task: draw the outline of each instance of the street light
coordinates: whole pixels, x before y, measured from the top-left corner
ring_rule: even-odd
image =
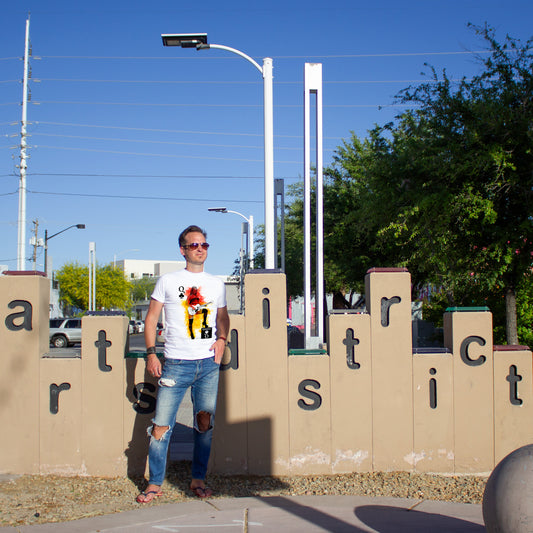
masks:
[[[74,224],[48,237],[48,231],[45,229],[44,247],[44,255],[45,271],[47,277],[48,275],[48,264],[47,259],[48,241],[54,237],[70,229],[75,227],[79,229],[85,229],[85,224]]]
[[[254,242],[253,238],[254,234],[253,221],[253,217],[251,214],[249,218],[242,214],[242,213],[231,210],[229,210],[225,207],[214,207],[212,208],[208,208],[208,211],[212,212],[227,213],[232,213],[240,216],[245,219],[248,224],[249,228],[248,235],[248,243],[249,265],[249,269],[254,269]]]
[[[180,46],[184,48],[195,48],[199,50],[214,48],[231,52],[245,59],[257,68],[263,77],[264,97],[264,175],[265,215],[264,219],[265,229],[265,269],[272,269],[276,267],[275,254],[275,235],[276,237],[274,210],[274,184],[273,169],[274,165],[273,150],[273,93],[272,58],[264,58],[262,67],[248,55],[236,49],[224,45],[208,44],[206,32],[196,34],[161,34],[163,46]]]

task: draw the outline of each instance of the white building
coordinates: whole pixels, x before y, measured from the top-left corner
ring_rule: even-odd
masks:
[[[167,273],[183,269],[186,265],[185,261],[161,261],[147,260],[125,259],[116,262],[116,266],[124,271],[126,279],[130,280],[153,277],[157,278]]]

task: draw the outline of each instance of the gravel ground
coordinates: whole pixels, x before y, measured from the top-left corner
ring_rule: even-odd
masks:
[[[415,474],[403,472],[378,472],[312,476],[281,477],[231,476],[209,475],[207,482],[215,492],[214,498],[256,496],[295,495],[337,495],[380,496],[474,503],[481,503],[487,478],[475,476],[449,476],[429,474]],[[0,527],[65,521],[135,509],[140,506],[135,501],[138,492],[146,486],[145,479],[46,476],[22,476],[0,482]],[[188,490],[190,475],[190,462],[170,463],[166,481],[163,486],[163,495],[147,505],[157,505],[194,499]]]

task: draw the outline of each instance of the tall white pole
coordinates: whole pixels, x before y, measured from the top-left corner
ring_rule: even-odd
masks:
[[[263,67],[262,71],[264,83],[264,179],[265,209],[265,269],[272,269],[277,267],[277,259],[274,252],[276,248],[275,241],[277,234],[275,226],[274,199],[274,179],[273,130],[273,63],[271,58],[265,58],[263,61]]]
[[[25,44],[24,65],[23,88],[22,118],[21,123],[21,141],[20,164],[19,197],[18,222],[18,238],[17,261],[17,270],[25,270],[26,256],[26,171],[27,165],[26,161],[27,157],[27,143],[26,139],[27,135],[26,127],[27,117],[28,86],[29,58],[29,35],[30,19],[28,18],[26,22]]]
[[[248,218],[249,228],[249,269],[252,270],[254,269],[254,226],[253,215],[250,215],[249,220]]]
[[[317,348],[324,342],[324,283],[323,260],[323,201],[322,106],[322,64],[316,63],[306,63],[304,73],[304,194],[304,324],[306,348]],[[315,299],[315,315],[316,335],[312,335],[311,326],[312,313],[311,306],[311,177],[311,149],[310,145],[311,129],[310,94],[316,94],[316,179],[315,183],[316,201],[316,276]]]
[[[96,261],[95,242],[89,242],[89,292],[88,303],[89,311],[95,311],[95,299],[96,285],[95,281],[96,275]]]
[[[273,62],[272,58],[264,58],[262,67],[252,58],[243,52],[234,48],[225,45],[211,44],[196,47],[200,50],[203,49],[218,49],[228,51],[236,54],[245,59],[255,66],[261,73],[263,78],[264,98],[264,188],[265,202],[264,206],[265,214],[265,269],[274,269],[277,265],[275,250],[276,229],[275,224],[274,199],[274,152],[273,148],[274,144],[273,137]]]

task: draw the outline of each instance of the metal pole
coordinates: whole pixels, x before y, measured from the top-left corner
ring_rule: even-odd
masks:
[[[248,218],[249,230],[249,236],[248,234],[249,242],[249,269],[252,270],[254,269],[254,226],[253,215],[250,215],[249,220]]]
[[[96,286],[95,282],[96,274],[96,267],[95,246],[95,242],[90,242],[89,245],[89,294],[88,303],[89,311],[95,311],[95,296]]]
[[[264,102],[264,169],[265,219],[264,223],[265,227],[265,269],[272,269],[276,268],[275,248],[275,240],[276,236],[275,225],[274,200],[274,179],[273,126],[273,62],[272,58],[264,58],[262,68],[256,61],[246,54],[239,50],[223,45],[213,44],[197,45],[198,50],[208,49],[213,48],[228,51],[234,53],[247,60],[261,72],[263,78]]]
[[[25,269],[26,255],[26,171],[27,165],[26,161],[27,155],[26,153],[27,145],[26,139],[27,135],[26,127],[27,115],[29,56],[29,35],[30,19],[28,18],[26,22],[25,44],[24,65],[23,90],[22,116],[21,125],[21,141],[20,164],[19,197],[18,224],[18,237],[17,268],[19,271]]]
[[[317,332],[319,343],[324,343],[324,272],[323,233],[323,216],[324,212],[323,195],[323,132],[322,109],[322,64],[317,63],[312,65],[314,72],[314,89],[316,96],[316,294],[316,310]]]
[[[278,207],[277,200],[279,195],[280,199],[280,210],[279,208],[280,216],[280,267],[283,272],[285,272],[285,217],[284,184],[284,179],[275,179],[275,196],[276,230],[277,228],[277,217]],[[277,235],[276,237],[276,258],[277,256]]]
[[[324,342],[324,283],[323,260],[323,184],[322,125],[322,64],[306,63],[304,73],[304,181],[304,312],[306,348],[315,348]],[[315,299],[315,315],[316,335],[312,335],[311,327],[311,198],[310,127],[310,94],[316,94],[316,179],[315,183],[316,199],[316,276]]]
[[[48,247],[48,234],[47,229],[45,229],[44,248],[44,264],[45,274],[47,278],[48,276],[48,251],[47,253]]]
[[[264,97],[264,171],[265,181],[264,185],[265,193],[265,269],[272,269],[276,267],[276,260],[274,252],[276,235],[274,205],[273,140],[273,67],[271,58],[264,58],[263,63]]]

